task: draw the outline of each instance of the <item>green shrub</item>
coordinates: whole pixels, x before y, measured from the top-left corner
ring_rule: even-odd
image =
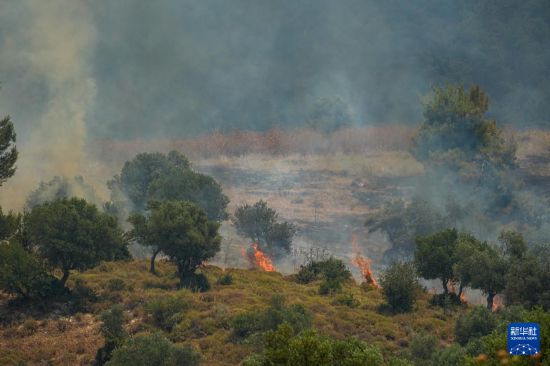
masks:
[[[355,299],[354,295],[350,293],[351,294],[341,294],[336,296],[332,303],[336,305],[343,305],[347,306],[351,308],[355,308],[359,306],[360,302],[356,299]]]
[[[411,357],[415,360],[417,364],[428,364],[435,352],[438,344],[438,340],[435,336],[427,334],[421,334],[414,337],[410,343],[409,350]]]
[[[351,273],[345,264],[340,260],[332,257],[326,260],[317,262],[313,261],[304,266],[301,266],[299,271],[295,276],[296,282],[305,284],[317,280],[323,280],[320,285],[318,293],[322,295],[333,294],[340,291],[341,289],[342,282],[351,278]]]
[[[459,366],[463,365],[464,360],[466,356],[465,350],[459,345],[453,343],[453,345],[436,351],[432,356],[431,364],[435,366]]]
[[[405,312],[411,310],[416,300],[417,295],[420,289],[416,272],[412,263],[398,262],[394,262],[382,275],[380,281],[385,298],[392,309],[397,312]]]
[[[119,305],[114,305],[111,309],[102,313],[101,316],[102,324],[100,329],[106,343],[96,352],[95,365],[97,366],[101,366],[111,359],[113,351],[122,345],[127,335],[123,328],[124,323],[124,319],[122,307]]]
[[[323,280],[319,286],[318,294],[323,295],[332,295],[340,291],[341,291],[342,286],[340,281],[334,280]]]
[[[184,301],[176,297],[161,297],[153,300],[146,305],[145,309],[149,313],[154,324],[161,329],[170,332],[176,324],[182,320],[182,312],[189,306]]]
[[[297,282],[303,284],[307,284],[314,281],[318,279],[318,275],[315,272],[311,264],[311,263],[307,265],[301,265],[299,271],[296,273],[295,278]]]
[[[181,286],[188,289],[192,290],[194,292],[204,292],[209,290],[211,286],[207,278],[204,274],[200,273],[193,273],[181,278]]]
[[[121,347],[114,350],[111,360],[106,363],[107,366],[149,366],[153,365],[166,366],[195,366],[199,364],[200,358],[199,354],[189,346],[177,346],[159,334],[143,335],[137,336],[129,340]]]
[[[26,251],[20,244],[0,244],[0,289],[6,293],[15,295],[26,300],[40,300],[63,295],[67,293],[57,279],[47,274],[40,261],[35,255]]]
[[[231,274],[226,274],[228,273],[224,274],[218,279],[217,284],[222,285],[231,285],[233,282],[233,278]]]
[[[461,314],[457,320],[455,328],[455,336],[458,343],[465,346],[472,338],[478,338],[491,333],[497,324],[494,314],[489,310],[482,306],[478,306],[463,314]]]
[[[88,287],[82,279],[77,277],[74,282],[73,288],[71,292],[72,294],[72,301],[75,308],[84,311],[84,310],[89,311],[90,309],[90,305],[98,300],[98,296],[92,289]]]
[[[342,340],[334,340],[311,331],[306,331],[296,336],[289,322],[284,322],[274,331],[269,331],[265,337],[265,348],[263,353],[250,356],[242,365],[247,366],[288,365],[342,366],[384,365],[384,360],[382,354],[379,349],[353,338]]]
[[[111,291],[121,291],[125,289],[127,287],[126,286],[123,280],[118,278],[113,278],[115,279],[110,279],[107,284],[107,289]]]
[[[270,306],[263,310],[257,310],[240,314],[233,318],[231,323],[233,332],[233,336],[237,339],[243,339],[255,333],[260,333],[275,329],[284,322],[291,324],[293,330],[296,334],[303,330],[311,327],[312,315],[302,304],[295,304],[287,307],[283,297],[279,295],[274,295],[271,300]]]

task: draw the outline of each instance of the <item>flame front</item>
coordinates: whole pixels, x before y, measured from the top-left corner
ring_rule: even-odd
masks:
[[[492,312],[496,312],[499,309],[503,307],[504,307],[504,305],[502,297],[500,295],[496,295],[493,299],[492,310]]]
[[[364,258],[361,253],[359,247],[357,243],[357,238],[354,233],[352,236],[352,247],[355,257],[351,261],[352,265],[356,266],[361,272],[363,277],[368,284],[376,288],[380,288],[380,287],[371,271],[370,266],[372,261],[368,258]]]
[[[255,243],[250,246],[251,250],[245,251],[244,245],[241,249],[241,255],[248,260],[251,266],[255,268],[260,268],[265,271],[271,272],[276,271],[276,267],[274,265],[272,261],[265,253],[261,251],[256,243]]]

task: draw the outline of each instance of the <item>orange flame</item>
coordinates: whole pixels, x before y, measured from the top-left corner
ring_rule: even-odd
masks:
[[[248,260],[251,266],[256,268],[260,268],[265,271],[271,272],[276,271],[276,267],[274,265],[272,261],[265,253],[261,251],[256,243],[255,243],[250,246],[251,251],[245,251],[244,245],[241,249],[241,255]]]
[[[376,288],[380,288],[380,287],[373,275],[370,266],[372,261],[369,259],[362,256],[361,252],[357,243],[357,238],[354,233],[352,236],[352,247],[355,257],[351,260],[351,264],[359,268],[366,283]]]
[[[500,295],[496,295],[493,300],[492,311],[492,312],[496,312],[496,311],[504,306],[503,300],[501,296]]]

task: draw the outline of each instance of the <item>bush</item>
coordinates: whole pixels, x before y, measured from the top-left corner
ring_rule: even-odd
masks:
[[[154,325],[165,331],[170,332],[174,326],[182,320],[182,312],[189,306],[181,299],[174,297],[161,297],[153,300],[146,305],[146,310],[151,316]]]
[[[413,263],[395,262],[382,274],[380,281],[384,294],[388,303],[393,310],[397,312],[405,312],[411,310],[416,300],[417,295],[420,289],[416,272],[412,264]]]
[[[301,267],[295,278],[297,282],[306,284],[319,279],[323,280],[319,288],[319,292],[321,295],[332,294],[341,290],[341,283],[351,278],[351,273],[345,264],[340,260],[332,257],[323,261],[313,261],[304,266]]]
[[[311,327],[312,315],[302,304],[296,304],[286,307],[284,298],[278,295],[273,296],[269,307],[262,311],[253,311],[240,314],[233,318],[232,322],[233,336],[237,339],[243,339],[255,333],[260,333],[275,329],[284,322],[288,322],[296,334]]]
[[[224,274],[218,279],[217,284],[222,285],[231,285],[233,282],[233,278],[231,274]]]
[[[439,366],[459,366],[463,365],[464,360],[466,356],[465,350],[457,344],[453,344],[453,345],[437,351],[433,354],[432,359],[432,364]]]
[[[416,362],[418,364],[427,364],[434,354],[437,348],[438,340],[435,336],[427,334],[422,334],[414,337],[411,342],[409,349],[411,356]]]
[[[460,315],[456,322],[455,331],[456,341],[462,345],[466,345],[470,339],[480,337],[491,333],[497,324],[495,316],[491,311],[481,306],[477,306],[466,313]]]
[[[201,273],[192,273],[181,278],[181,287],[189,289],[195,292],[204,292],[208,291],[211,287],[207,277]]]
[[[111,359],[114,350],[122,345],[127,335],[123,328],[124,320],[122,307],[118,305],[114,305],[110,310],[106,311],[101,314],[101,319],[103,323],[100,328],[102,334],[105,339],[105,345],[96,351],[95,366],[101,366]]]
[[[359,301],[355,298],[353,294],[341,294],[336,296],[333,302],[333,304],[338,305],[343,305],[347,306],[351,308],[355,308],[359,306]]]
[[[125,284],[123,280],[118,278],[113,278],[115,279],[110,279],[107,284],[107,289],[111,291],[121,291],[125,289],[126,288]]]
[[[200,358],[199,354],[189,346],[177,346],[158,333],[153,335],[141,335],[131,339],[121,347],[116,349],[113,353],[111,360],[106,363],[107,366],[125,366],[129,365],[136,366],[148,366],[152,365],[173,366],[179,366],[183,365],[190,366],[195,366],[199,364]]]
[[[384,361],[382,354],[379,349],[353,338],[344,340],[334,340],[320,335],[310,330],[295,336],[289,323],[285,322],[278,327],[276,331],[271,331],[266,334],[265,350],[262,354],[250,356],[242,365],[246,366],[289,365],[341,366],[383,365]]]
[[[57,279],[47,274],[40,261],[32,254],[28,252],[19,244],[0,244],[0,290],[17,296],[26,300],[39,300],[62,295],[67,293]]]

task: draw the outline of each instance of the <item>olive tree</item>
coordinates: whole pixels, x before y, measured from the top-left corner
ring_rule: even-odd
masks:
[[[61,282],[65,285],[71,270],[84,270],[97,265],[100,261],[120,259],[129,257],[126,242],[115,218],[105,213],[100,212],[95,205],[89,204],[85,200],[76,198],[63,198],[36,206],[30,211],[24,215],[24,226],[32,245],[50,267],[61,270],[62,274]]]
[[[257,243],[262,251],[266,251],[271,255],[278,256],[290,252],[292,239],[296,232],[296,227],[292,223],[286,222],[278,222],[279,214],[273,209],[267,206],[267,202],[261,200],[252,205],[245,204],[238,207],[235,212],[233,222],[239,234],[249,238],[252,242]]]
[[[221,238],[218,234],[219,223],[209,220],[203,209],[193,203],[185,201],[172,201],[156,202],[150,202],[147,216],[137,213],[132,215],[129,220],[133,226],[132,234],[141,244],[157,247],[157,252],[161,252],[176,264],[178,276],[182,285],[194,276],[196,269],[206,260],[213,257],[220,249]],[[154,272],[154,258],[151,263]]]

